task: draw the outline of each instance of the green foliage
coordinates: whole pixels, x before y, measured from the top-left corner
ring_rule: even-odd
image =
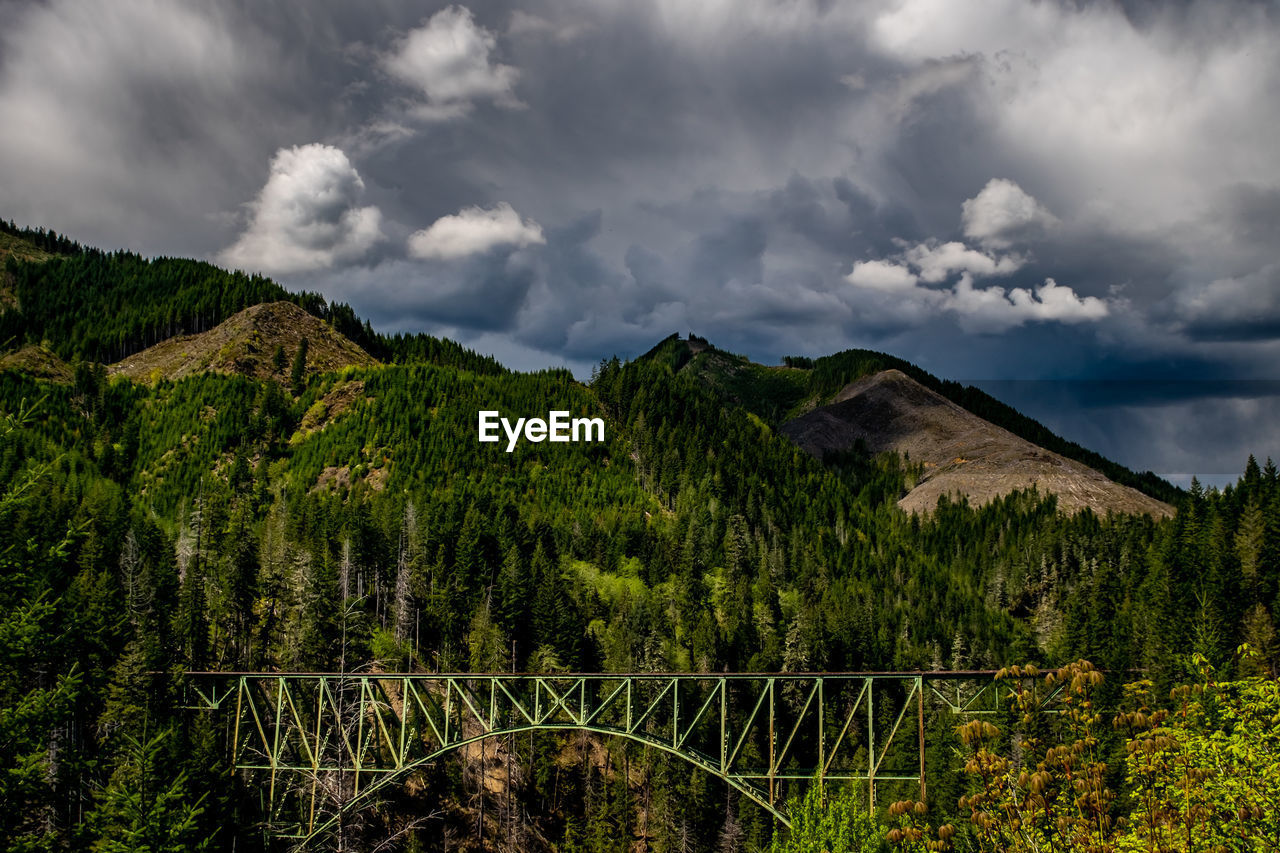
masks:
[[[164,731],[146,740],[129,735],[122,757],[105,789],[99,795],[97,807],[89,821],[97,837],[91,849],[97,853],[182,853],[207,849],[212,839],[203,835],[198,822],[203,812],[203,797],[190,790],[186,772],[173,773],[171,759],[165,748],[172,735],[171,731]]]
[[[40,672],[53,663],[48,656],[49,631],[54,608],[48,600],[24,601],[0,619],[0,805],[0,834],[9,850],[49,850],[61,847],[57,821],[49,820],[50,812],[57,808],[59,772],[53,732],[68,723],[82,686],[82,677],[73,670],[50,678],[40,678]]]
[[[1018,492],[979,508],[944,499],[927,517],[904,515],[896,501],[921,472],[901,459],[854,450],[819,465],[774,429],[795,405],[897,361],[861,350],[774,369],[674,336],[634,362],[604,361],[587,387],[562,370],[514,374],[456,344],[423,336],[380,337],[345,307],[198,263],[70,250],[39,265],[11,261],[24,314],[4,314],[16,334],[40,336],[77,362],[73,385],[52,384],[1,372],[0,487],[0,835],[20,849],[108,845],[154,820],[205,832],[226,813],[241,823],[213,843],[243,849],[260,814],[220,761],[219,734],[181,717],[177,685],[160,673],[207,667],[229,669],[610,671],[991,668],[1019,659],[1049,668],[1083,656],[1107,671],[1143,667],[1156,697],[1193,672],[1192,651],[1218,666],[1225,680],[1169,710],[1158,736],[1176,739],[1151,755],[1185,776],[1238,760],[1232,776],[1200,779],[1215,803],[1255,806],[1276,794],[1259,782],[1274,754],[1268,734],[1271,681],[1233,688],[1245,675],[1274,677],[1280,658],[1274,623],[1280,588],[1280,485],[1274,465],[1249,464],[1236,486],[1179,495],[1176,519],[1061,515],[1051,497]],[[623,837],[660,849],[764,849],[771,841],[767,815],[671,756],[569,736],[512,741],[512,805],[451,762],[386,802],[375,821],[351,829],[354,844],[430,799],[446,816],[420,827],[410,843],[437,850],[475,832],[479,802],[514,839],[566,839],[584,849],[614,849]],[[201,329],[256,299],[293,299],[363,345],[385,364],[314,377],[291,388],[234,376],[198,376],[148,387],[108,377],[98,363],[172,333]],[[1107,814],[1132,821],[1144,777],[1123,778],[1119,736],[1094,726],[1090,735],[1017,730],[1037,768],[1056,777],[1106,763]],[[529,416],[557,408],[607,421],[602,443],[493,445],[476,442],[477,409]],[[972,811],[952,808],[964,780],[942,721],[929,721],[930,806],[962,827]],[[796,839],[837,837],[864,818],[832,788],[826,808],[798,802]],[[1169,827],[1205,804],[1162,795]],[[1015,730],[1004,720],[988,752],[1001,756]],[[1048,754],[1095,737],[1102,752]],[[1097,706],[1118,704],[1121,691],[1102,685]],[[1248,641],[1258,654],[1236,660],[1230,651]],[[172,732],[154,750],[144,730]]]
[[[305,387],[307,356],[310,342],[304,337],[300,342],[292,363],[290,378],[290,386],[295,396],[300,395]]]
[[[961,824],[931,825],[923,803],[897,802],[888,811],[896,825],[887,837],[901,849],[972,850],[987,853],[1047,853],[1089,850],[1097,853],[1199,851],[1271,851],[1280,841],[1280,681],[1263,678],[1218,682],[1209,663],[1197,655],[1201,679],[1173,688],[1161,703],[1148,679],[1125,686],[1127,709],[1109,715],[1094,705],[1105,678],[1085,660],[1047,674],[1040,685],[1034,668],[1012,670],[1016,714],[1008,721],[1008,733],[982,719],[959,726],[971,792],[960,798]],[[1107,754],[1115,755],[1122,774],[1113,773]],[[1046,712],[1048,704],[1060,706],[1056,715]]]
[[[82,673],[59,658],[57,599],[52,599],[34,571],[62,568],[72,548],[75,530],[45,529],[46,538],[12,539],[0,547],[0,837],[10,850],[56,850],[66,841],[65,827],[55,818],[60,802],[60,788],[69,770],[66,751],[55,734],[71,723],[84,686]],[[8,465],[10,476],[0,492],[0,524],[10,524],[36,504],[40,489],[49,474],[48,464]],[[10,452],[36,413],[23,402],[17,413],[0,416],[0,448]]]
[[[80,244],[50,229],[40,228],[19,227],[11,220],[0,219],[0,234],[6,234],[28,242],[44,252],[69,255],[81,253],[84,249]]]
[[[1171,692],[1171,707],[1155,711],[1149,681],[1129,686],[1129,694],[1137,709],[1121,716],[1117,722],[1133,732],[1127,746],[1126,781],[1132,803],[1127,819],[1128,830],[1116,845],[1118,850],[1274,850],[1280,847],[1280,728],[1280,680],[1256,677],[1237,681],[1217,682],[1212,668],[1201,659],[1202,679],[1197,683],[1179,686]]]
[[[788,803],[793,827],[788,831],[779,827],[769,848],[770,853],[882,853],[891,849],[886,839],[886,828],[879,824],[866,810],[864,797],[859,797],[851,788],[830,788],[825,791],[814,785],[805,794]]]

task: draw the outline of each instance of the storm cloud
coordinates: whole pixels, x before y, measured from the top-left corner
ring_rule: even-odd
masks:
[[[106,246],[207,257],[347,301],[381,328],[447,334],[528,367],[565,363],[584,373],[601,356],[638,354],[672,331],[692,331],[763,361],[865,345],[894,352],[942,375],[963,378],[1273,378],[1280,349],[1280,292],[1274,247],[1280,240],[1280,103],[1280,21],[1274,4],[1242,0],[1168,3],[901,0],[835,4],[813,0],[536,1],[518,4],[351,4],[330,0],[288,6],[231,0],[192,6],[145,0],[33,2],[0,5],[0,214]]]

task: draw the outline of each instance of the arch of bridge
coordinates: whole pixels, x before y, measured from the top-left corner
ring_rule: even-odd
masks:
[[[565,723],[546,723],[494,729],[473,737],[451,743],[396,770],[388,773],[341,806],[338,811],[326,821],[314,827],[306,837],[307,842],[330,830],[341,815],[363,808],[374,794],[401,782],[409,776],[452,752],[492,738],[531,732],[584,731],[618,737],[672,754],[721,780],[766,810],[790,829],[791,823],[787,814],[769,800],[767,793],[744,781],[721,772],[717,766],[695,751],[680,749],[653,737],[612,728],[587,726]]]

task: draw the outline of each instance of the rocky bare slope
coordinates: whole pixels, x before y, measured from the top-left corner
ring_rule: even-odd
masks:
[[[374,365],[376,361],[356,344],[298,306],[287,302],[274,302],[252,306],[234,315],[207,332],[171,338],[110,366],[110,374],[122,374],[137,381],[153,382],[163,378],[174,380],[205,371],[240,374],[256,378],[287,381],[294,356],[303,338],[308,341],[307,374],[337,370],[347,365],[360,366]],[[283,348],[283,365],[277,363],[276,348]]]
[[[943,494],[967,496],[971,503],[982,504],[1015,490],[1035,487],[1042,493],[1056,494],[1061,509],[1074,513],[1086,507],[1098,513],[1149,514],[1158,518],[1173,514],[1172,507],[1127,486],[1119,485],[1091,468],[1033,444],[965,410],[897,370],[886,370],[863,378],[844,387],[829,405],[821,406],[785,424],[781,430],[802,448],[820,458],[828,452],[851,449],[860,439],[871,452],[896,451],[925,469],[917,485],[898,503],[909,512],[928,512]]]

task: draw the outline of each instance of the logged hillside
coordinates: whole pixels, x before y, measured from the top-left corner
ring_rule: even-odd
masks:
[[[1175,502],[1181,495],[1180,490],[1150,472],[1136,473],[1075,443],[1059,437],[1039,423],[976,388],[938,378],[905,361],[889,355],[867,350],[851,350],[820,358],[786,358],[784,366],[773,367],[756,364],[742,356],[718,350],[703,339],[692,336],[685,341],[673,334],[642,357],[675,371],[689,374],[731,403],[745,407],[775,427],[833,401],[836,395],[849,384],[884,371],[895,370],[972,414],[1032,444],[1093,469],[1117,484],[1129,486],[1165,504]]]
[[[22,286],[20,311],[55,354],[74,362],[69,382],[54,382],[23,370],[0,370],[0,744],[0,838],[29,849],[104,848],[136,827],[166,827],[169,848],[259,849],[260,800],[227,766],[221,732],[210,717],[186,713],[182,670],[511,671],[760,671],[970,669],[1029,662],[1048,667],[1083,657],[1113,671],[1139,667],[1164,694],[1198,653],[1230,674],[1280,666],[1274,623],[1280,589],[1280,474],[1251,460],[1235,487],[1173,495],[1174,517],[1061,512],[1052,497],[1017,490],[979,506],[943,499],[925,516],[898,507],[917,472],[897,456],[854,447],[820,462],[783,434],[784,421],[824,403],[882,361],[871,356],[768,369],[698,343],[665,341],[643,359],[603,362],[589,385],[562,371],[514,373],[453,343],[425,337],[346,336],[377,361],[300,375],[296,384],[250,370],[197,370],[153,384],[108,375],[85,342],[138,343],[120,329],[155,329],[148,318],[185,316],[197,292],[179,275],[166,290],[162,270],[207,273],[201,304],[231,307],[255,295],[236,274],[84,250],[35,263],[7,261]],[[406,849],[519,850],[717,849],[767,850],[773,827],[759,808],[666,753],[574,734],[514,738],[504,748],[502,786],[468,753],[442,763],[347,826],[346,844],[373,848],[400,832]],[[533,415],[555,408],[607,420],[604,443],[520,443],[513,452],[475,441],[478,408]],[[946,740],[956,721],[945,715],[928,720],[931,804],[947,815],[963,792],[962,763]],[[342,330],[366,327],[277,294],[273,283],[241,318],[285,316]],[[120,318],[100,310],[126,291],[151,300]],[[204,352],[245,345],[253,333],[238,330]],[[1242,640],[1263,651],[1251,664],[1232,655]],[[76,304],[99,312],[62,316],[51,306]],[[137,792],[156,792],[141,810]],[[887,735],[894,719],[873,721]]]
[[[10,258],[22,262],[34,262],[38,263],[47,260],[54,255],[40,248],[30,241],[7,231],[0,230],[0,264]]]
[[[1173,508],[1132,488],[1118,485],[1087,466],[1042,448],[980,418],[895,369],[869,375],[844,387],[831,402],[785,423],[781,431],[816,458],[852,450],[859,443],[872,453],[896,452],[922,467],[921,475],[898,503],[908,512],[929,512],[942,496],[961,497],[982,505],[1017,490],[1037,489],[1040,493],[1054,495],[1063,510],[1074,513],[1086,508],[1103,515],[1111,512],[1145,514],[1160,518],[1173,514]]]
[[[294,360],[306,340],[302,372],[306,375],[335,371],[344,367],[370,366],[376,363],[370,355],[322,321],[288,301],[255,305],[241,311],[204,333],[173,337],[110,366],[107,372],[139,381],[177,380],[200,373],[233,373],[259,379],[271,379],[282,382],[290,379]]]
[[[325,323],[378,361],[402,363],[427,361],[495,375],[506,370],[491,357],[478,355],[454,342],[422,334],[379,335],[346,304],[328,301],[318,293],[291,293],[266,277],[222,270],[206,262],[172,258],[146,259],[134,253],[87,248],[51,231],[25,229],[0,221],[0,240],[27,248],[0,258],[0,350],[15,350],[26,344],[46,346],[66,362],[115,363],[173,337],[205,333],[245,308],[275,302],[290,302]]]
[[[0,354],[0,370],[11,370],[23,372],[37,379],[47,380],[52,382],[67,383],[72,380],[73,372],[70,366],[47,348],[32,344],[27,344],[19,349]]]

